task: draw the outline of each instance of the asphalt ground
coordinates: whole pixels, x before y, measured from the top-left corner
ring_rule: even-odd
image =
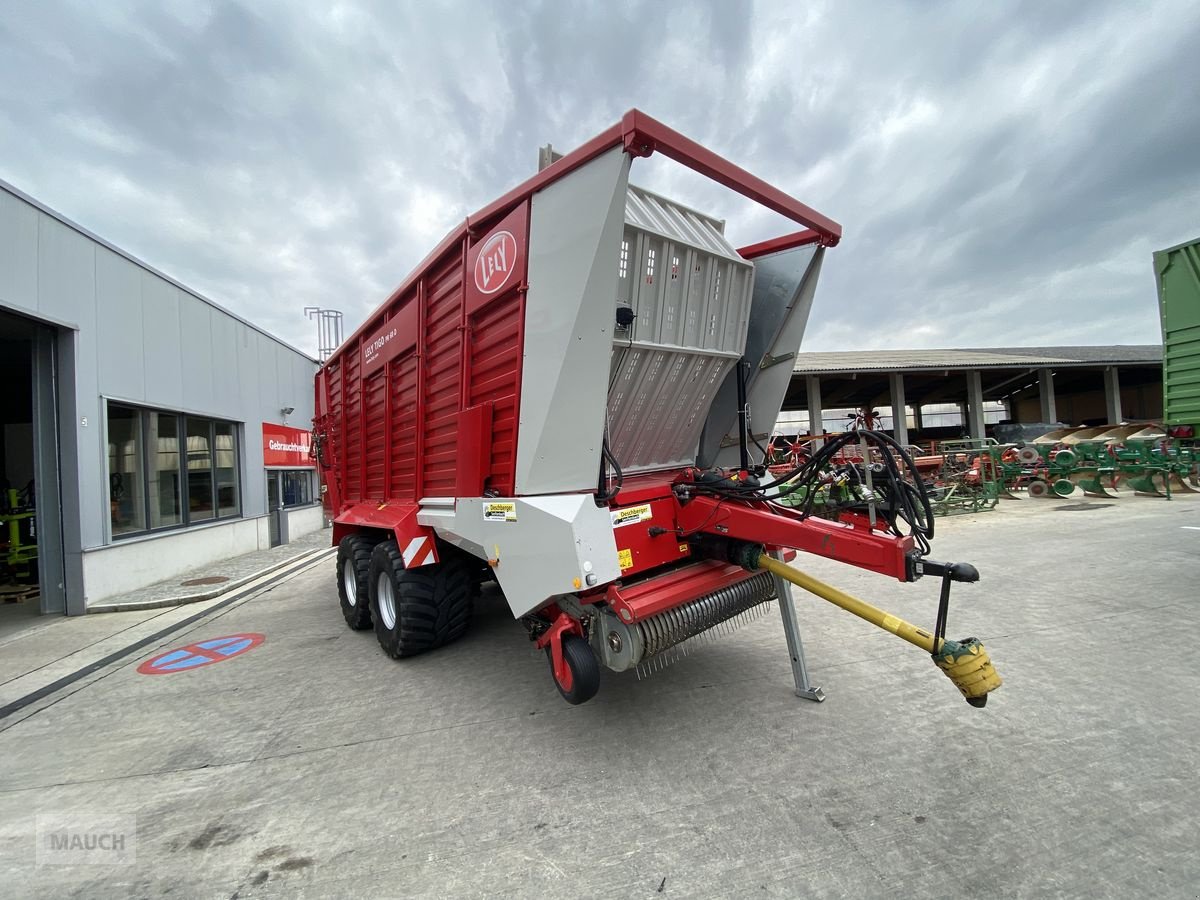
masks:
[[[13,897],[999,897],[1194,897],[1200,884],[1197,689],[1200,685],[1200,497],[1011,502],[991,513],[939,521],[933,556],[978,564],[983,581],[955,589],[949,634],[982,638],[1006,683],[983,710],[972,709],[922,652],[809,595],[796,595],[810,672],[829,698],[822,705],[796,698],[777,610],[644,680],[605,672],[597,699],[576,708],[562,703],[540,655],[494,591],[484,596],[467,637],[435,653],[397,663],[383,655],[370,632],[350,633],[338,612],[331,558],[219,608],[0,721],[0,894]],[[132,863],[56,865],[36,853],[39,816],[82,822],[98,813],[131,822]],[[932,625],[938,585],[932,578],[907,586],[830,562],[801,558],[807,571],[920,624]],[[264,634],[263,644],[217,664],[158,676],[138,674],[138,665],[175,647],[238,633]]]

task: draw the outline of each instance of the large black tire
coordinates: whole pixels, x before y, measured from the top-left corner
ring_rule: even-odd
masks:
[[[361,534],[350,534],[339,542],[336,568],[340,606],[347,625],[354,630],[366,630],[372,626],[370,610],[368,580],[371,553],[376,541]]]
[[[439,546],[441,562],[410,570],[404,569],[402,556],[395,541],[387,540],[375,546],[371,554],[368,579],[371,612],[376,635],[382,648],[393,658],[406,657],[437,648],[460,637],[469,626],[478,589],[476,573],[468,560],[455,550]]]
[[[562,647],[564,659],[571,673],[571,684],[569,688],[565,687],[554,674],[551,649],[547,646],[546,653],[551,669],[552,678],[562,697],[571,705],[579,705],[593,698],[598,691],[600,682],[600,668],[595,655],[586,641],[577,635],[567,634],[562,637]]]

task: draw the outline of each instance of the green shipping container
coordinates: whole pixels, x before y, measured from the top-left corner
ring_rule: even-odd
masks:
[[[1200,239],[1153,253],[1155,273],[1158,287],[1164,350],[1164,418],[1167,426],[1192,425],[1200,437]]]

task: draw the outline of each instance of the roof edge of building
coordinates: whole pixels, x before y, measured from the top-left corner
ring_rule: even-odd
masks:
[[[1067,368],[1118,365],[1148,365],[1161,364],[1163,358],[1161,344],[1130,344],[1126,345],[1081,345],[1074,347],[986,348],[866,351],[819,351],[798,353],[793,366],[793,374],[832,374],[863,371],[954,371],[996,368]],[[1113,351],[1096,356],[1089,354],[1097,349]]]
[[[8,182],[0,177],[0,188],[91,240],[146,271],[160,278],[231,318],[254,330],[283,347],[304,357],[319,365],[320,361],[316,358],[217,302],[182,283],[177,279],[105,239]]]

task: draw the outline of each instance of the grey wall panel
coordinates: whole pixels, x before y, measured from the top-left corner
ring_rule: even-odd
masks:
[[[293,355],[288,356],[290,369],[283,384],[291,388],[286,405],[294,406],[295,412],[289,418],[290,423],[296,427],[310,428],[315,414],[315,402],[312,376],[305,378],[305,371],[311,371],[305,361]]]
[[[263,477],[260,422],[262,421],[259,398],[258,358],[261,351],[260,334],[239,322],[239,328],[235,339],[238,350],[239,380],[237,395],[244,415],[240,417],[242,446],[241,461],[243,515],[262,515],[266,513],[265,492],[265,482]]]
[[[39,222],[38,283],[38,312],[42,315],[61,322],[77,322],[80,308],[95,308],[95,243],[74,230],[52,218],[43,216]]]
[[[81,533],[85,546],[94,546],[104,540],[107,509],[106,498],[106,462],[103,409],[99,394],[99,347],[97,339],[96,275],[96,243],[50,216],[38,214],[38,314],[59,322],[70,322],[77,329],[74,344],[74,384],[63,381],[61,391],[74,391],[76,416],[73,423],[78,450],[78,502],[81,513]]]
[[[186,409],[206,412],[218,410],[218,402],[214,391],[212,318],[214,311],[211,306],[186,293],[180,296],[181,357],[183,381],[183,405]],[[231,397],[224,400],[227,404]]]
[[[259,405],[258,390],[258,361],[261,350],[260,335],[240,323],[235,323],[236,327],[234,342],[237,348],[238,374],[237,394],[245,406],[256,411]]]
[[[238,333],[243,327],[235,320],[214,311],[210,318],[211,336],[209,364],[215,403],[235,403],[241,408],[245,409],[245,399],[242,395],[240,374],[241,362],[245,354],[238,340]]]
[[[279,421],[280,413],[279,393],[277,383],[277,346],[269,342],[260,342],[258,357],[258,411],[265,421]]]
[[[97,318],[95,305],[79,308],[75,317],[79,326],[74,333],[75,379],[73,384],[76,416],[74,422],[78,464],[82,546],[86,548],[103,544],[106,540],[109,515],[107,496],[107,456],[105,410],[100,391],[98,373],[99,346],[96,340]],[[64,379],[62,389],[64,394],[72,388]]]
[[[13,308],[35,313],[37,306],[38,258],[38,224],[39,212],[33,207],[5,191],[0,190],[0,303]]]
[[[98,378],[105,394],[141,400],[146,394],[141,284],[142,270],[126,259],[103,247],[98,247],[96,253],[96,283],[97,337],[101,351],[98,355]]]
[[[294,407],[299,408],[292,394],[296,392],[290,387],[291,365],[289,355],[277,352],[275,356],[275,365],[274,382],[276,390],[275,401],[273,409],[275,416],[280,417],[275,421],[282,421],[281,409],[285,407]],[[289,424],[294,420],[294,413],[289,417]]]
[[[179,350],[180,338],[179,289],[147,272],[142,272],[141,287],[143,329],[147,338],[142,351],[145,370],[148,374],[145,386],[145,403],[169,409],[178,409],[182,404],[183,390],[182,362]]]

